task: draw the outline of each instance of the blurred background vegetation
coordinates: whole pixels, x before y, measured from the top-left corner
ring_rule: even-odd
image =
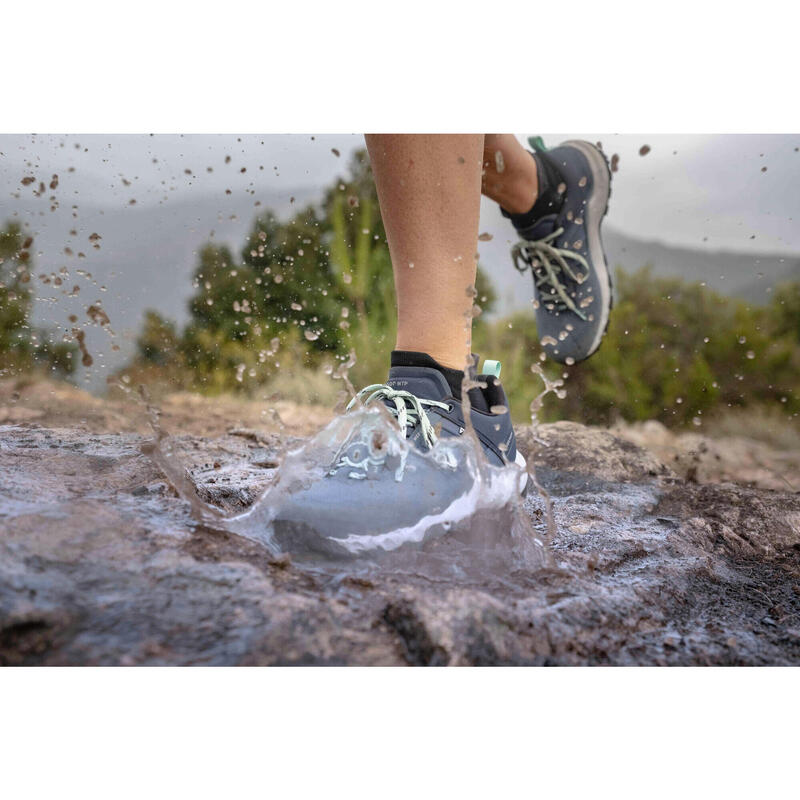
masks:
[[[135,358],[113,380],[147,384],[155,393],[180,389],[210,394],[231,393],[333,404],[343,388],[340,379],[346,370],[355,387],[384,380],[395,333],[393,274],[367,154],[361,151],[352,158],[347,176],[326,189],[321,202],[301,208],[286,222],[267,212],[256,218],[239,253],[209,242],[198,255],[188,324],[181,330],[154,311],[147,311],[137,338]],[[766,307],[716,293],[698,283],[655,277],[645,265],[635,273],[616,271],[615,306],[606,338],[598,353],[586,362],[572,367],[543,363],[546,374],[565,379],[566,398],[547,397],[541,417],[548,420],[563,418],[597,424],[656,419],[671,427],[696,426],[716,416],[738,412],[794,419],[800,411],[800,283],[785,284],[775,291]],[[54,341],[54,333],[29,328],[31,247],[15,224],[8,224],[0,236],[0,375],[40,372],[69,376],[78,357],[74,341]],[[530,365],[542,363],[532,311],[497,320],[490,316],[496,298],[489,276],[479,267],[476,303],[482,311],[475,321],[474,350],[503,362],[503,379],[516,421],[527,421],[530,400],[542,388]]]
[[[33,328],[30,323],[33,300],[31,281],[34,266],[33,251],[33,238],[25,235],[17,222],[9,221],[0,230],[0,377],[12,376],[29,372],[36,372],[62,378],[74,372],[77,365],[76,353],[78,349],[72,341],[57,341],[55,331]],[[40,280],[62,282],[58,275],[40,275]]]

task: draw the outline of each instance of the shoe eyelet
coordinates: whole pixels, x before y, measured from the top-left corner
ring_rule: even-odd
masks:
[[[448,413],[452,413],[454,409],[454,404],[450,403],[447,407],[447,411]]]

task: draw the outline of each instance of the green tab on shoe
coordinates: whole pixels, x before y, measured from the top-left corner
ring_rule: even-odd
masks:
[[[528,138],[529,145],[536,151],[539,152],[544,152],[546,149],[542,136],[532,136]]]
[[[491,375],[499,379],[501,371],[501,362],[494,360],[485,360],[484,362],[483,369],[481,374],[487,375]]]

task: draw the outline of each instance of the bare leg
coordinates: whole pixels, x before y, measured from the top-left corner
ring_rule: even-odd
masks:
[[[474,285],[484,143],[484,135],[373,135],[366,137],[394,270],[398,309],[397,349],[425,352],[445,367],[463,369],[470,354],[472,295],[468,290]]]
[[[485,139],[483,160],[484,172],[482,187],[483,194],[492,199],[509,212],[521,214],[530,210],[536,201],[538,190],[538,175],[535,162],[513,134],[486,134]]]

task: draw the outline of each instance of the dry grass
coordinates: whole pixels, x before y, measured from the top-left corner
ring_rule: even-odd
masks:
[[[712,438],[741,437],[761,442],[779,450],[800,452],[800,420],[774,409],[754,407],[745,409],[731,409],[714,415],[704,422],[703,433]]]

